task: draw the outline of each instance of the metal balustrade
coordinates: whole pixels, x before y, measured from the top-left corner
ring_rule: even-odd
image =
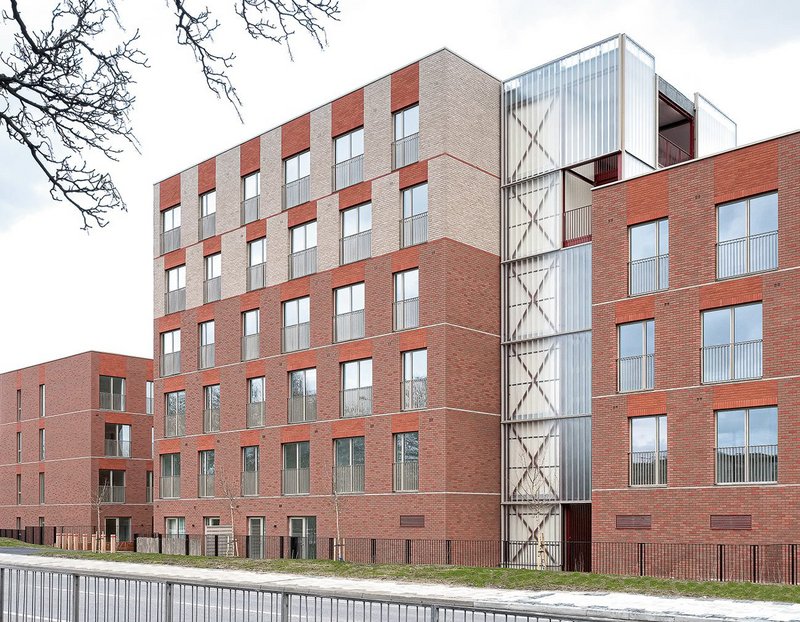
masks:
[[[630,471],[629,482],[631,486],[663,486],[667,484],[667,450],[658,451],[630,452]]]
[[[282,470],[282,495],[294,495],[309,494],[310,488],[310,468],[291,468]]]
[[[288,423],[298,423],[302,422],[315,421],[317,417],[317,394],[310,394],[308,395],[292,396],[288,398]]]
[[[309,201],[310,176],[306,176],[286,184],[282,188],[282,209],[287,209]]]
[[[411,298],[393,302],[393,329],[396,331],[419,327],[419,298]]]
[[[241,492],[242,496],[255,496],[259,494],[259,470],[254,471],[243,471],[241,475]]]
[[[394,463],[393,476],[393,490],[396,492],[403,492],[418,491],[419,487],[419,478],[418,461],[403,461]]]
[[[161,476],[159,484],[159,497],[163,499],[180,498],[180,476]]]
[[[165,254],[180,248],[181,242],[181,232],[179,226],[168,231],[161,233],[161,254]]]
[[[203,240],[212,237],[216,235],[216,212],[200,217],[198,225],[198,235],[200,240]]]
[[[171,376],[180,373],[181,369],[181,361],[180,352],[162,354],[160,368],[161,376]]]
[[[333,319],[333,327],[334,341],[337,342],[347,341],[364,337],[365,333],[365,311],[363,309],[335,315]]]
[[[120,457],[129,458],[131,454],[130,455],[131,444],[129,440],[105,439],[104,446],[105,444],[105,456],[110,457]]]
[[[341,265],[351,263],[371,257],[371,230],[367,230],[353,235],[343,237],[341,241],[340,258]]]
[[[154,398],[150,397],[146,397],[146,413],[151,414],[155,413],[154,412]]]
[[[242,337],[242,361],[257,359],[260,353],[260,333],[256,333],[251,335],[246,335]]]
[[[220,300],[221,296],[221,277],[216,277],[205,280],[203,284],[204,303],[208,303]]]
[[[256,196],[244,200],[241,202],[240,215],[241,224],[244,225],[259,219],[259,209],[260,197]]]
[[[701,347],[702,369],[702,383],[714,383],[735,380],[758,378],[762,377],[762,339],[742,342]]]
[[[683,149],[667,138],[662,134],[658,134],[658,162],[660,167],[664,167],[680,163],[691,159],[690,153]]]
[[[198,497],[215,497],[215,474],[200,474],[198,477]]]
[[[586,205],[564,211],[564,245],[574,244],[591,240],[592,231],[591,224],[591,205]]]
[[[220,429],[220,408],[206,408],[203,412],[203,431],[207,433],[212,432],[218,432]]]
[[[397,169],[419,161],[419,134],[416,133],[401,139],[392,142],[392,168]]]
[[[341,391],[341,416],[345,418],[361,416],[368,416],[372,414],[373,402],[372,387],[359,387],[361,388],[345,389]]]
[[[353,465],[337,466],[333,467],[333,481],[336,493],[342,494],[357,493],[362,493],[365,489],[365,464],[351,464]]]
[[[185,414],[167,414],[165,417],[165,437],[179,437],[185,435]]]
[[[288,260],[288,269],[289,279],[299,278],[317,272],[317,247],[312,247],[304,250],[295,252],[290,254]]]
[[[778,263],[778,231],[764,233],[717,243],[717,278],[722,279],[777,269]]]
[[[310,347],[310,322],[302,323],[283,327],[282,332],[282,352],[288,352],[307,349]]]
[[[403,248],[424,243],[428,241],[428,213],[426,212],[417,215],[401,219],[400,224],[400,244]]]
[[[198,365],[200,369],[207,369],[215,366],[215,344],[202,345],[199,348],[199,358]]]
[[[632,261],[628,263],[628,291],[631,296],[669,289],[669,255],[665,254],[647,258]]]
[[[125,486],[111,486],[101,485],[98,490],[98,497],[101,503],[109,504],[110,503],[125,503]]]
[[[185,287],[170,291],[165,293],[165,313],[169,314],[177,312],[184,311],[186,307],[186,290]]]
[[[623,392],[649,390],[654,388],[654,375],[655,369],[654,365],[655,359],[654,354],[625,357],[618,359],[618,388],[619,392]]]
[[[427,407],[427,378],[415,378],[410,380],[402,381],[401,385],[402,395],[402,410],[412,410],[423,409]]]
[[[262,263],[251,266],[249,266],[246,271],[247,291],[251,291],[263,288],[266,286],[266,263]]]
[[[119,411],[125,411],[126,407],[126,395],[124,394],[107,392],[100,392],[100,409],[104,410]]]
[[[773,483],[778,481],[778,445],[755,445],[735,447],[716,447],[716,480],[718,484],[735,483]]]
[[[261,402],[251,402],[247,404],[247,411],[246,422],[247,428],[257,428],[265,426],[265,405],[263,401]]]
[[[145,489],[145,502],[148,503],[152,503],[153,501],[153,487],[151,486],[146,486]]]
[[[336,164],[332,165],[332,183],[334,191],[336,191],[363,181],[363,165],[364,157],[363,154]]]

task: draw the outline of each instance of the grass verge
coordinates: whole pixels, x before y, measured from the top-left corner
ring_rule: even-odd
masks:
[[[11,538],[0,537],[0,547],[4,547],[6,548],[10,547],[17,548],[40,548],[39,545],[32,544]]]

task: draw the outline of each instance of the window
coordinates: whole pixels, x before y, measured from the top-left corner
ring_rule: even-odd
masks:
[[[289,373],[289,390],[290,394],[288,408],[288,423],[296,423],[316,420],[317,410],[317,377],[315,367],[310,369],[298,370]]]
[[[45,503],[45,473],[41,472],[39,474],[39,503],[40,505]]]
[[[393,155],[393,170],[419,161],[419,143],[418,139],[419,127],[419,105],[417,104],[394,114],[394,139],[392,157]]]
[[[215,321],[211,320],[199,324],[199,368],[203,369],[210,368],[215,366]]]
[[[161,376],[168,376],[180,373],[181,366],[180,353],[181,350],[180,329],[166,332],[161,334]]]
[[[241,221],[242,225],[255,221],[259,218],[260,175],[260,172],[256,172],[242,178],[242,188]]]
[[[205,450],[198,452],[199,471],[198,480],[198,497],[213,497],[215,489],[215,454],[214,450]]]
[[[179,248],[181,243],[180,234],[181,219],[180,210],[180,205],[163,211],[161,216],[162,222],[161,245],[161,253],[164,254],[170,252]]]
[[[16,505],[22,505],[22,478],[21,474],[16,474]],[[17,518],[17,528],[20,529],[20,520],[21,519]]]
[[[655,486],[667,484],[667,417],[663,415],[630,418],[630,486]]]
[[[165,532],[167,536],[185,535],[185,517],[165,517]]]
[[[310,473],[309,469],[310,461],[310,449],[308,440],[301,442],[283,444],[283,461],[284,465],[283,476],[283,494],[287,495],[308,494],[310,486]]]
[[[21,389],[17,389],[16,394],[16,417],[17,421],[21,421],[22,417],[22,393]]]
[[[17,431],[16,437],[17,443],[16,462],[21,464],[22,460],[22,433]]]
[[[258,358],[260,353],[260,314],[259,309],[253,309],[242,313],[242,360],[250,360]]]
[[[350,361],[342,364],[342,392],[341,417],[367,416],[372,414],[372,359],[362,359],[364,360]]]
[[[630,227],[629,228],[629,295],[635,295],[667,289],[669,285],[669,243],[668,222],[667,218]]]
[[[719,205],[717,211],[717,277],[721,279],[752,273],[776,269],[778,265],[778,193],[775,192],[730,203]]]
[[[756,408],[718,411],[716,415],[717,425],[716,438],[717,442],[716,457],[716,480],[718,484],[778,482],[778,412],[776,407]]]
[[[46,389],[45,384],[39,384],[39,417],[44,417],[46,410],[45,406],[46,394]]]
[[[117,542],[131,542],[131,517],[105,517],[105,531],[107,536],[115,535],[117,539]]]
[[[248,243],[247,291],[250,291],[262,288],[266,286],[266,238],[259,238]]]
[[[106,376],[99,376],[100,402],[100,408],[104,410],[121,411],[125,411],[126,407],[126,393],[125,378]]]
[[[99,469],[99,482],[98,495],[101,503],[125,503],[125,471],[119,470]]]
[[[126,424],[105,423],[105,456],[131,458],[131,426]]]
[[[259,470],[259,446],[247,446],[242,448],[242,496],[251,496],[259,494],[258,478]]]
[[[289,278],[292,279],[301,277],[316,272],[317,268],[317,224],[315,220],[295,227],[290,230],[291,252],[289,258]]]
[[[204,303],[214,302],[221,299],[221,253],[215,253],[204,258],[205,266],[204,297]]]
[[[338,190],[363,181],[364,131],[362,127],[336,138],[334,142],[335,162],[333,169],[333,180],[334,190]]]
[[[334,485],[336,493],[354,493],[365,492],[365,459],[364,436],[334,439]]]
[[[428,238],[428,184],[424,183],[410,188],[404,189],[402,193],[401,247],[407,247],[427,242]]]
[[[146,503],[153,503],[153,489],[154,481],[153,471],[146,471],[146,487],[145,491],[146,495]]]
[[[641,321],[618,325],[619,345],[618,374],[618,390],[622,392],[654,389],[654,349],[655,345],[654,334],[654,320]]]
[[[180,470],[181,462],[179,453],[174,453],[170,454],[165,454],[161,455],[160,498],[164,499],[175,498],[180,498]]]
[[[372,203],[366,203],[362,205],[342,210],[342,236],[340,261],[342,265],[365,259],[371,256]]]
[[[39,461],[44,461],[46,458],[46,432],[43,428],[39,430]]]
[[[146,381],[146,414],[153,415],[154,411],[154,385],[153,381]]]
[[[265,411],[265,377],[248,378],[247,428],[254,428],[262,427],[266,424],[264,415]]]
[[[335,311],[334,324],[334,341],[338,342],[361,338],[365,336],[365,283],[358,283],[334,290]]]
[[[204,386],[204,406],[203,429],[204,433],[217,432],[220,430],[220,384]]]
[[[402,392],[402,410],[410,410],[427,408],[427,349],[402,352],[403,371]]]
[[[394,305],[394,330],[401,330],[419,327],[419,269],[413,269],[394,274],[394,292],[395,296]]]
[[[283,302],[283,308],[284,323],[283,332],[283,352],[289,352],[299,350],[308,349],[310,345],[310,297],[305,297]]]
[[[167,290],[165,296],[165,313],[169,314],[185,310],[186,302],[186,270],[185,265],[166,270],[166,284]]]
[[[287,209],[309,201],[310,158],[310,152],[306,151],[284,160],[283,209]]]
[[[316,516],[303,516],[301,517],[289,517],[289,533],[290,557],[294,559],[316,559]]]
[[[419,452],[419,443],[418,432],[407,432],[394,435],[394,467],[393,490],[397,492],[418,490],[419,474],[418,470]]]
[[[200,196],[200,210],[199,233],[199,239],[203,240],[207,238],[212,237],[216,234],[216,191],[214,190]]]
[[[176,437],[185,435],[185,410],[186,406],[185,399],[185,391],[180,391],[170,392],[165,394],[165,437]]]
[[[711,383],[762,377],[762,303],[756,303],[716,309],[702,312],[703,347],[702,352],[702,379],[704,383]]]

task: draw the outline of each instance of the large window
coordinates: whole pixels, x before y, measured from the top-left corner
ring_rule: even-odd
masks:
[[[266,286],[266,238],[260,238],[247,243],[248,245],[247,291],[250,291],[262,288]]]
[[[39,384],[39,417],[45,417],[46,413],[46,384]]]
[[[301,442],[283,444],[283,494],[287,495],[308,494],[310,487],[310,448],[308,440]]]
[[[216,191],[214,190],[200,196],[200,209],[199,232],[199,239],[203,240],[207,238],[212,237],[216,234]]]
[[[365,204],[342,210],[342,236],[340,260],[341,264],[347,264],[367,258],[371,256],[372,203]]]
[[[168,376],[180,373],[181,365],[181,340],[180,329],[169,331],[161,334],[161,376]]]
[[[247,416],[247,428],[253,428],[263,427],[265,424],[265,377],[256,377],[247,379],[248,391]]]
[[[620,392],[646,390],[654,388],[655,357],[654,320],[647,320],[619,325],[618,329],[619,337],[618,388]]]
[[[184,310],[186,303],[186,270],[185,265],[181,265],[166,271],[165,313],[168,314]]]
[[[719,205],[717,211],[717,274],[718,278],[727,278],[752,273],[776,269],[778,265],[778,193],[774,192],[730,203]]]
[[[117,542],[131,542],[131,517],[106,517],[104,521],[105,527],[106,536],[116,535]]]
[[[220,384],[215,384],[204,387],[204,405],[203,430],[205,433],[216,432],[220,431]]]
[[[179,453],[173,453],[160,455],[161,467],[160,488],[159,492],[162,499],[176,498],[180,498],[180,483],[181,461]]]
[[[101,503],[125,503],[125,471],[121,470],[99,469],[99,489],[98,496]]]
[[[204,450],[198,452],[198,461],[199,465],[198,480],[198,497],[211,497],[215,496],[215,450]]]
[[[298,278],[316,272],[317,268],[317,222],[313,221],[291,228],[290,232],[291,252],[289,258],[289,267],[289,279]]]
[[[146,381],[146,394],[145,413],[149,415],[154,415],[154,385],[153,381]]]
[[[259,309],[253,309],[242,313],[242,360],[251,360],[259,357],[260,351],[260,313]]]
[[[43,428],[39,428],[39,460],[42,461],[46,460],[46,430]]]
[[[204,294],[204,303],[214,302],[221,298],[221,253],[215,253],[204,258],[205,266],[205,277],[203,290]]]
[[[180,230],[181,222],[180,205],[163,211],[161,215],[162,232],[161,235],[161,254],[170,252],[179,248],[181,241]]]
[[[106,376],[99,376],[100,404],[100,408],[104,410],[125,411],[126,407],[126,387],[125,378]]]
[[[310,152],[307,151],[288,158],[284,160],[283,209],[287,209],[305,202],[309,201],[310,157]]]
[[[310,297],[305,297],[283,302],[283,352],[289,352],[306,349],[310,348]]]
[[[372,388],[373,384],[372,371],[372,359],[359,360],[342,363],[342,388],[341,417],[367,416],[372,414],[373,403]]]
[[[39,476],[39,503],[40,505],[45,503],[45,473],[40,471]]]
[[[334,141],[335,163],[333,170],[333,178],[334,190],[338,190],[363,181],[364,131],[362,127],[337,137]]]
[[[395,169],[417,162],[419,158],[419,105],[417,104],[400,111],[394,114],[394,138],[392,154],[393,159],[392,164]]]
[[[317,376],[315,368],[303,369],[289,372],[289,389],[290,395],[288,405],[288,423],[295,423],[316,420],[317,412]]]
[[[259,472],[259,446],[247,446],[242,448],[242,482],[241,484],[243,496],[251,496],[259,494],[258,476]]]
[[[353,493],[364,492],[365,468],[365,451],[364,436],[334,439],[334,478],[333,482],[337,493]]]
[[[427,408],[427,349],[402,352],[403,379],[402,384],[402,410],[410,410]]]
[[[630,486],[654,486],[667,484],[667,415],[654,416],[637,417],[630,419]]]
[[[186,406],[185,391],[181,391],[169,392],[165,394],[165,437],[172,437],[183,436],[185,433],[185,420]]]
[[[762,377],[762,303],[754,303],[745,305],[715,309],[703,312],[702,317],[703,344],[702,351],[702,379],[704,383],[711,383]]]
[[[260,177],[260,173],[256,172],[242,178],[242,190],[241,217],[241,222],[243,225],[256,220],[259,218]]]
[[[669,288],[669,242],[668,219],[664,219],[629,227],[629,295],[636,295]]]
[[[402,190],[401,248],[428,242],[428,187],[427,182],[413,187]]]
[[[418,490],[419,480],[418,466],[419,462],[419,436],[417,431],[394,434],[394,467],[393,490],[397,492]]]
[[[111,457],[122,457],[127,458],[131,457],[131,426],[127,424],[105,423],[105,431],[104,435],[105,441],[105,455]]]
[[[185,535],[185,517],[165,517],[165,532],[167,536],[180,536]]]
[[[200,369],[210,368],[215,366],[215,320],[210,320],[199,324],[199,365]]]
[[[335,313],[334,322],[334,341],[338,342],[361,338],[365,336],[365,283],[357,283],[334,290]]]
[[[776,407],[757,408],[717,411],[716,481],[721,484],[742,483],[778,482],[778,412]]]
[[[394,330],[402,330],[419,327],[419,270],[415,268],[394,274],[394,306],[393,321]]]

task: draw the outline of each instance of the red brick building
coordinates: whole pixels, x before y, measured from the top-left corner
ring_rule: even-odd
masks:
[[[101,529],[124,540],[152,529],[152,360],[98,352],[87,352],[0,374],[0,483],[0,512],[4,528],[49,527],[73,527],[84,531],[97,526],[97,509],[99,504]]]

